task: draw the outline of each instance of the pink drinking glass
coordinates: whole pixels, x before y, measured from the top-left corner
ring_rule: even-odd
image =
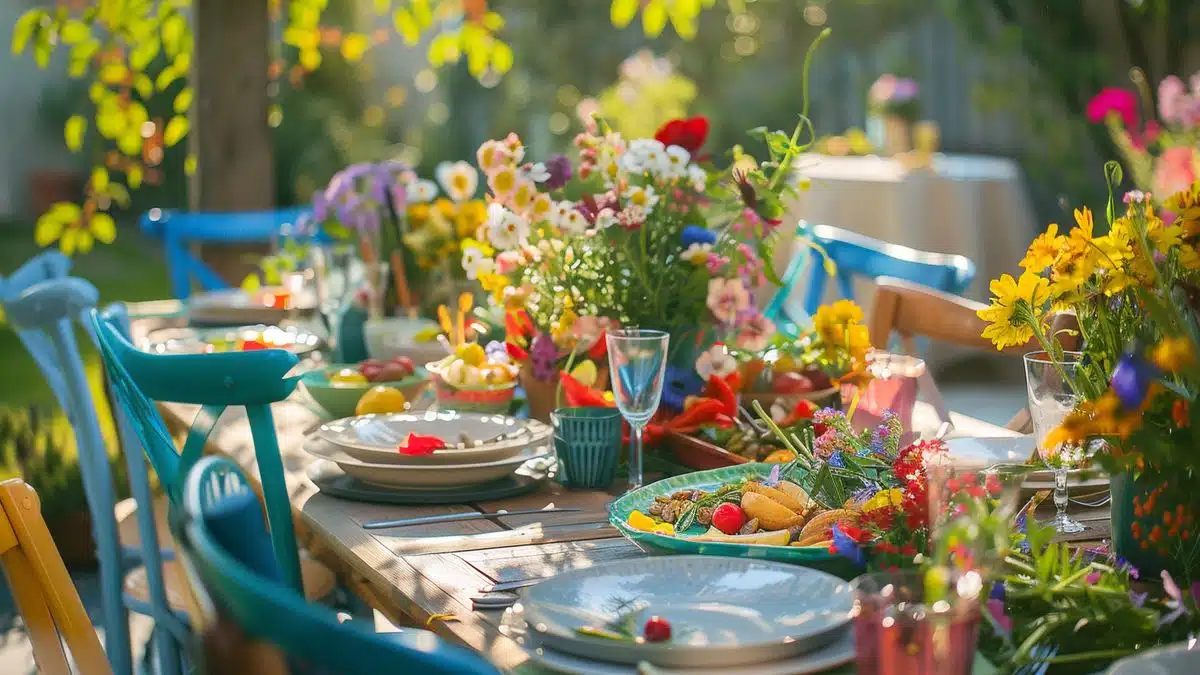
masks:
[[[897,415],[906,432],[905,443],[911,441],[912,417],[918,393],[918,380],[925,372],[925,363],[922,359],[912,356],[882,352],[874,352],[868,355],[868,372],[873,376],[866,386],[860,389],[859,399],[852,420],[854,427],[859,429],[872,427],[880,423],[884,411],[890,410]],[[851,389],[842,396],[849,395],[851,401],[855,392]]]
[[[969,675],[973,664],[981,616],[980,593],[983,587],[982,578],[975,572],[960,573],[942,568],[935,568],[928,572],[916,571],[879,572],[862,575],[850,584],[855,597],[853,609],[857,671],[858,675]]]

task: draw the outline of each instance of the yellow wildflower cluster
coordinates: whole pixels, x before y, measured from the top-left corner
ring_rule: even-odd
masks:
[[[851,300],[840,300],[831,304],[819,307],[813,319],[814,340],[811,346],[819,355],[821,360],[834,366],[833,370],[846,373],[839,381],[850,382],[865,382],[869,377],[866,370],[866,356],[871,347],[868,328],[862,324],[864,311]]]
[[[439,198],[431,203],[411,203],[406,212],[408,228],[403,241],[414,254],[418,267],[424,270],[431,270],[449,262],[457,275],[461,273],[460,265],[452,264],[459,260],[464,239],[476,237],[479,229],[487,220],[487,209],[483,201],[478,199],[457,202],[447,198]]]

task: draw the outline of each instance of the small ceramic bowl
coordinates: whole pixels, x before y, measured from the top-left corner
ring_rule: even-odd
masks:
[[[361,397],[369,390],[377,386],[388,386],[399,390],[410,403],[419,399],[430,383],[429,373],[423,368],[418,367],[413,375],[402,380],[385,382],[371,382],[360,384],[351,384],[331,383],[328,377],[341,370],[349,368],[354,369],[353,365],[340,364],[321,369],[313,370],[301,375],[300,381],[310,397],[334,419],[352,417],[356,415],[356,407]]]
[[[379,360],[389,360],[399,357],[407,357],[418,363],[433,361],[446,355],[445,349],[438,341],[424,342],[417,342],[416,338],[421,332],[439,327],[435,322],[423,319],[411,319],[404,317],[390,317],[388,318],[368,320],[364,326],[364,339],[368,357]]]
[[[485,414],[504,414],[508,413],[515,395],[516,381],[498,385],[464,386],[454,386],[440,376],[433,364],[428,365],[434,386],[438,408],[452,410]]]

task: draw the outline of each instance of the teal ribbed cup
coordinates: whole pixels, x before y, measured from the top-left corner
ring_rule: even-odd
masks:
[[[555,447],[568,488],[606,489],[614,480],[620,454],[622,437],[622,417],[616,408],[583,407],[555,409],[551,414],[555,437]]]

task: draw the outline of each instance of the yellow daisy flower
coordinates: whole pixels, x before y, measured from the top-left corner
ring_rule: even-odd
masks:
[[[1049,281],[1034,272],[1024,272],[1018,280],[1007,274],[991,282],[990,289],[993,296],[992,305],[977,312],[978,316],[991,324],[982,332],[982,337],[990,339],[999,350],[1024,344],[1034,337],[1032,321],[1041,321],[1045,305],[1050,298]]]
[[[1151,360],[1156,366],[1169,373],[1176,373],[1193,364],[1195,359],[1194,351],[1190,340],[1186,338],[1173,338],[1164,338],[1151,352]]]
[[[1174,194],[1163,203],[1163,207],[1176,215],[1175,224],[1180,226],[1185,237],[1189,238],[1200,235],[1200,181],[1196,181],[1189,189]]]
[[[1050,265],[1054,260],[1067,238],[1058,234],[1058,227],[1057,223],[1051,223],[1045,232],[1034,239],[1020,265],[1023,269],[1033,272],[1040,272]]]

